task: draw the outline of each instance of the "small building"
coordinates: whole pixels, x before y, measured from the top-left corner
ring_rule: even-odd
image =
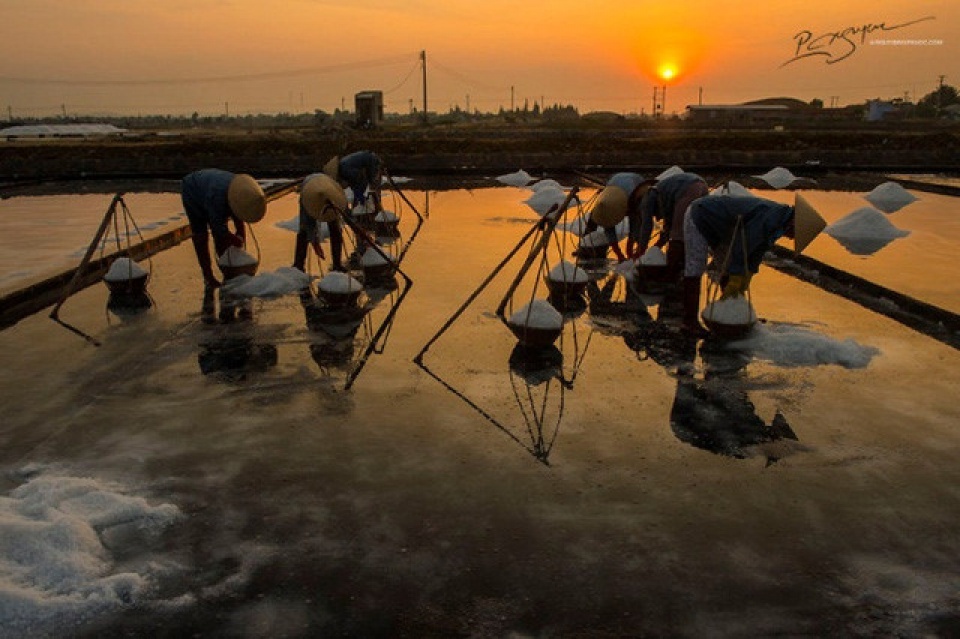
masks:
[[[359,128],[374,128],[380,126],[384,118],[383,103],[383,95],[382,91],[365,91],[355,94],[355,100],[356,126]]]
[[[686,119],[699,122],[710,121],[732,121],[736,122],[759,121],[781,120],[791,115],[791,110],[786,105],[774,104],[746,104],[728,105],[723,104],[719,105],[689,105],[686,109]]]

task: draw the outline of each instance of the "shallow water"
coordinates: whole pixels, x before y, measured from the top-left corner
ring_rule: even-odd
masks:
[[[598,273],[611,296],[570,314],[555,348],[525,358],[496,313],[530,248],[525,244],[484,287],[480,286],[537,220],[515,187],[423,193],[411,186],[408,196],[426,216],[400,267],[414,284],[368,292],[364,313],[323,309],[299,295],[244,301],[205,297],[189,242],[154,256],[147,309],[116,308],[102,285],[70,297],[60,315],[102,343],[97,348],[39,313],[0,333],[2,425],[0,533],[17,542],[1,552],[27,558],[31,572],[0,567],[0,637],[72,634],[91,636],[146,634],[234,636],[579,636],[934,635],[956,630],[960,567],[959,420],[960,353],[894,322],[766,267],[753,283],[757,311],[765,319],[756,342],[735,350],[678,339],[675,320],[658,300],[629,298],[618,280]],[[294,234],[278,225],[296,215],[295,197],[274,201],[256,230],[264,272],[290,265]],[[853,269],[917,238],[940,209],[900,221],[907,208],[890,219],[913,232],[870,258],[850,256],[822,236],[812,246]],[[44,554],[29,555],[28,538],[14,533],[30,526],[63,534],[44,536],[68,558],[89,550],[71,580],[47,581],[61,566]],[[861,205],[854,195],[809,194],[829,220]],[[536,260],[505,309],[543,293]],[[412,238],[416,219],[404,210],[399,247]],[[430,342],[461,307],[463,313]]]

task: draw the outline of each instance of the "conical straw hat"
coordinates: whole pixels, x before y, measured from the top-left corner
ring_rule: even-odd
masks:
[[[795,253],[800,253],[807,247],[826,226],[826,221],[801,194],[797,194],[795,200],[795,213],[794,217],[795,233]]]
[[[320,221],[329,222],[336,220],[339,213],[345,211],[347,207],[346,197],[344,191],[336,181],[326,174],[317,174],[305,182],[301,188],[300,199],[308,215]]]
[[[256,223],[264,217],[266,209],[266,201],[264,192],[256,180],[248,174],[238,174],[233,177],[228,188],[227,197],[229,206],[234,215],[248,223]]]
[[[598,226],[610,228],[617,225],[625,216],[627,211],[628,199],[626,192],[620,187],[613,185],[607,185],[601,192],[594,207],[591,212],[590,217]]]
[[[325,164],[322,169],[322,172],[331,177],[332,179],[337,180],[339,176],[338,174],[339,164],[339,156],[335,156]]]

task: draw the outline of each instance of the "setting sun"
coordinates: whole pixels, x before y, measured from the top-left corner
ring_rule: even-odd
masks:
[[[677,71],[675,67],[671,65],[662,65],[659,69],[658,74],[662,80],[667,81],[674,79],[677,75]]]

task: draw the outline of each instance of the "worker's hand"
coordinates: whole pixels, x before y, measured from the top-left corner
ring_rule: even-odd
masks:
[[[723,289],[720,299],[727,299],[744,295],[748,289],[751,275],[749,273],[741,275],[729,275]]]

